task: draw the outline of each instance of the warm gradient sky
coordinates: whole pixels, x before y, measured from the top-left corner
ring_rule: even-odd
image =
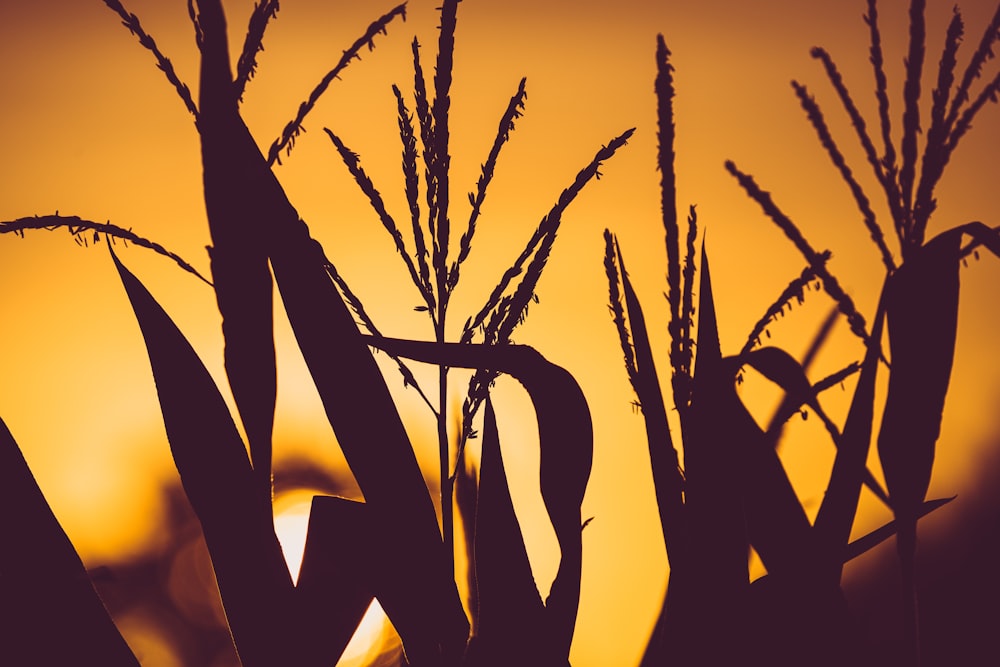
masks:
[[[515,337],[575,374],[588,397],[595,422],[595,465],[583,512],[596,518],[585,532],[583,594],[573,658],[576,667],[632,663],[638,657],[661,600],[666,561],[659,533],[641,418],[635,413],[607,303],[601,232],[607,226],[617,233],[657,347],[666,350],[665,255],[660,221],[653,88],[655,35],[664,33],[675,64],[679,204],[694,203],[708,236],[724,352],[736,353],[753,323],[805,262],[722,168],[727,158],[754,175],[818,248],[833,250],[832,269],[870,319],[884,271],[845,186],[838,179],[788,85],[793,77],[811,88],[872,198],[883,203],[810,46],[824,45],[837,61],[864,114],[875,121],[863,1],[703,0],[699,2],[466,0],[459,9],[452,108],[453,220],[468,216],[463,193],[473,187],[504,108],[522,75],[528,78],[527,110],[501,159],[464,279],[452,307],[453,334],[484,297],[562,190],[601,145],[631,126],[636,135],[569,210],[528,321]],[[110,562],[156,538],[158,484],[175,478],[138,329],[105,249],[79,249],[67,233],[32,233],[25,240],[0,236],[0,414],[14,433],[52,506],[88,564]],[[207,273],[208,231],[201,197],[199,140],[190,116],[147,54],[99,0],[5,1],[0,9],[0,132],[7,153],[0,166],[0,220],[54,212],[116,223],[167,246]],[[404,218],[392,82],[411,90],[410,39],[419,36],[428,72],[436,45],[436,1],[412,0],[407,23],[394,23],[375,51],[352,64],[313,112],[296,149],[276,171],[294,204],[387,334],[425,338],[432,336],[401,261],[320,128],[332,128],[355,150],[399,217]],[[1000,263],[988,256],[964,271],[957,356],[931,496],[953,495],[976,469],[978,455],[1000,428],[1000,357],[995,344]],[[265,149],[340,54],[389,3],[287,0],[270,29],[243,107],[250,128]],[[931,233],[971,220],[1000,224],[994,165],[1000,142],[1000,113],[990,104],[954,158],[940,186]],[[546,587],[555,571],[554,542],[537,490],[537,450],[530,407],[516,386],[500,382],[497,404],[508,467],[539,582]],[[222,345],[211,289],[148,250],[130,249],[120,254],[167,308],[220,381]],[[332,464],[340,458],[285,322],[280,321],[277,457],[306,452]],[[193,90],[197,87],[196,49],[183,1],[130,0],[125,7],[137,14]],[[782,453],[808,510],[816,511],[833,451],[815,419],[794,424]],[[802,308],[771,327],[773,341],[800,356],[830,303],[814,293]],[[897,126],[907,2],[879,3]],[[400,407],[427,471],[435,470],[432,419],[413,396],[400,393]],[[861,346],[841,325],[813,371],[817,379],[861,355]],[[952,2],[930,1],[927,100]],[[963,66],[994,8],[992,1],[961,2],[969,32],[959,63]],[[236,51],[253,2],[225,1]],[[888,517],[866,496],[862,521],[868,528]],[[827,398],[831,413],[842,420],[849,392]],[[387,369],[390,387],[400,388],[399,376]]]

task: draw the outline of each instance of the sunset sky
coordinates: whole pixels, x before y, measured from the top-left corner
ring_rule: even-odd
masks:
[[[837,62],[870,128],[877,125],[863,1],[703,0],[699,2],[466,0],[459,7],[451,110],[453,221],[469,217],[466,198],[493,141],[501,114],[522,76],[527,76],[527,107],[502,155],[448,321],[452,337],[478,308],[562,191],[602,145],[633,126],[636,134],[568,210],[527,322],[514,336],[575,375],[586,394],[595,424],[594,467],[582,515],[595,518],[584,533],[583,594],[572,659],[576,667],[637,663],[661,602],[667,575],[641,415],[636,413],[607,303],[602,231],[615,231],[646,314],[664,387],[668,387],[666,265],[656,169],[654,37],[661,32],[674,56],[679,208],[695,203],[711,260],[723,353],[738,353],[752,325],[806,262],[722,167],[727,158],[754,176],[817,248],[833,251],[830,267],[870,320],[885,272],[848,190],[825,155],[788,82],[795,78],[813,93],[890,236],[890,217],[844,113],[810,47],[823,45]],[[160,485],[176,481],[142,338],[104,243],[84,250],[64,230],[0,236],[0,415],[11,429],[52,508],[88,565],[112,564],[157,540]],[[116,224],[162,244],[208,275],[208,232],[201,187],[200,148],[192,118],[147,53],[99,0],[5,2],[0,10],[0,131],[7,155],[0,163],[0,220],[55,213]],[[406,23],[398,21],[335,82],[307,120],[295,150],[274,170],[300,214],[387,335],[429,339],[433,332],[393,245],[321,129],[331,128],[356,152],[399,220],[406,219],[392,83],[412,99],[411,41],[416,34],[430,75],[437,41],[437,1],[411,0]],[[987,253],[963,271],[958,346],[930,497],[951,496],[972,482],[983,449],[1000,441],[1000,355],[996,343],[1000,262]],[[244,119],[265,151],[314,86],[366,27],[394,3],[286,0],[269,31],[243,106]],[[539,495],[537,434],[529,401],[515,382],[500,380],[495,399],[514,499],[543,594],[556,571],[558,550]],[[985,107],[942,178],[928,235],[971,220],[1000,225],[995,166],[1000,140],[1000,109]],[[223,387],[221,324],[211,288],[147,249],[119,247],[119,255],[149,288],[190,340]],[[330,467],[344,464],[283,314],[277,318],[279,382],[275,456],[308,455]],[[834,450],[817,419],[792,423],[780,453],[811,517],[821,500]],[[183,1],[129,0],[124,6],[137,15],[197,97],[197,50]],[[434,419],[390,364],[384,371],[428,477],[436,475]],[[894,122],[899,128],[907,1],[879,3]],[[813,291],[804,305],[770,327],[771,342],[800,357],[833,302]],[[928,2],[924,124],[952,2]],[[862,346],[841,320],[810,374],[818,379],[861,357]],[[958,67],[963,68],[996,7],[991,1],[960,2],[968,30]],[[227,0],[231,51],[238,54],[252,1]],[[755,417],[768,420],[777,393],[750,378],[744,391]],[[862,533],[890,519],[888,512],[865,494],[856,530]],[[853,383],[824,397],[824,406],[842,424]],[[452,400],[459,406],[465,385],[456,381]],[[947,523],[946,508],[926,524]]]

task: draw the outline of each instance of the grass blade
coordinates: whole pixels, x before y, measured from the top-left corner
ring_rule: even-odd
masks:
[[[467,640],[468,623],[446,561],[432,502],[398,412],[379,369],[338,290],[325,271],[328,260],[274,180],[274,189],[261,204],[274,212],[270,256],[276,280],[292,329],[339,443],[376,520],[382,523],[407,550],[393,550],[394,568],[420,586],[421,622],[427,625],[421,637],[440,647],[446,656],[462,654]],[[262,176],[274,179],[261,158]]]
[[[650,461],[661,525],[668,558],[672,567],[684,562],[689,552],[686,519],[683,497],[684,487],[677,452],[672,441],[669,425],[641,306],[628,277],[620,249],[616,241],[615,246],[635,352],[635,377],[633,384],[645,421]]]
[[[924,498],[929,482],[935,443],[938,437],[954,352],[957,323],[959,284],[959,257],[962,229],[956,228],[942,234],[917,251],[889,280],[886,289],[886,311],[892,364],[885,410],[879,435],[879,451],[892,503],[898,518],[910,518]]]
[[[138,667],[139,663],[119,633],[90,582],[86,569],[45,499],[6,424],[0,419],[0,520],[4,528],[4,545],[0,552],[0,615],[3,619],[1,634],[3,657],[25,660],[17,664],[58,665],[78,664],[81,656],[100,664],[115,667]]]
[[[491,401],[487,398],[485,408],[475,544],[475,566],[479,603],[477,636],[469,648],[476,653],[469,663],[479,666],[516,664],[524,659],[525,648],[530,647],[534,659],[546,665],[553,656],[546,655],[548,635],[545,630],[545,609],[535,583],[520,529],[511,499],[502,457],[495,415]]]
[[[541,452],[540,475],[541,493],[561,550],[561,561],[546,602],[547,625],[552,646],[561,661],[569,654],[579,602],[582,561],[582,534],[581,505],[591,470],[593,451],[593,428],[586,400],[574,378],[565,370],[549,362],[531,348],[523,345],[503,345],[495,346],[454,343],[436,343],[385,338],[367,338],[368,343],[374,347],[416,360],[450,367],[485,368],[514,377],[526,388],[535,408]]]

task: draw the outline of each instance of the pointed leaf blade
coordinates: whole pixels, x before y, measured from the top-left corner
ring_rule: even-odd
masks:
[[[0,628],[1,649],[5,657],[19,656],[32,664],[76,664],[82,654],[101,664],[117,667],[138,667],[139,663],[118,631],[93,587],[83,564],[45,499],[6,424],[0,419],[0,521],[4,527],[5,545],[0,551],[0,615],[4,619]]]

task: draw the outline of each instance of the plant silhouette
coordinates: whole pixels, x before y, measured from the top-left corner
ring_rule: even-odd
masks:
[[[408,225],[398,225],[357,154],[333,130],[324,131],[391,238],[432,326],[430,341],[385,336],[298,213],[277,176],[317,101],[352,61],[407,12],[400,4],[373,21],[309,95],[267,151],[262,151],[242,116],[241,104],[278,1],[257,2],[234,69],[222,0],[187,1],[200,61],[197,99],[138,20],[117,0],[104,1],[155,60],[193,118],[200,142],[203,194],[209,227],[211,281],[167,248],[119,226],[58,214],[0,222],[0,234],[66,228],[80,245],[105,241],[145,343],[172,457],[210,558],[232,647],[244,667],[336,665],[372,600],[377,599],[401,640],[402,652],[385,659],[418,667],[569,666],[584,573],[584,500],[594,463],[594,426],[587,398],[572,372],[511,338],[533,302],[566,209],[634,133],[629,129],[600,148],[561,194],[454,342],[447,339],[448,306],[469,255],[499,157],[526,105],[525,79],[510,99],[457,233],[451,172],[450,101],[459,0],[442,2],[434,77],[428,87],[416,38],[413,42],[413,112],[394,85]],[[669,566],[668,587],[641,665],[728,665],[746,661],[783,665],[869,664],[875,657],[843,590],[843,565],[895,535],[902,574],[906,640],[893,657],[899,665],[921,664],[915,577],[918,520],[953,500],[926,500],[956,344],[960,265],[981,246],[1000,256],[1000,231],[970,222],[925,239],[936,183],[978,111],[1000,91],[1000,74],[971,95],[1000,35],[1000,6],[960,79],[955,74],[964,25],[957,9],[947,30],[922,158],[918,159],[925,2],[911,2],[901,142],[893,145],[876,1],[869,0],[867,14],[883,148],[880,155],[829,53],[814,49],[849,116],[887,202],[902,260],[897,264],[869,200],[837,147],[818,106],[803,85],[793,82],[795,93],[859,210],[887,271],[876,311],[866,319],[830,268],[831,252],[816,250],[753,178],[728,161],[725,168],[803,254],[806,266],[768,307],[735,355],[723,351],[707,244],[691,205],[684,230],[677,207],[673,67],[664,37],[656,39],[657,162],[666,248],[670,391],[680,430],[673,433],[643,309],[617,237],[606,229],[604,261],[611,315],[644,424],[660,525]],[[19,664],[139,665],[32,476],[12,435],[0,421],[0,506],[7,528],[25,547],[0,550],[4,652]],[[322,480],[312,503],[300,575],[293,581],[275,532],[272,440],[278,396],[274,328],[275,286],[328,421],[364,500],[341,498],[337,481]],[[547,596],[537,584],[511,493],[491,387],[501,374],[517,380],[532,402],[539,439],[538,487],[559,549],[558,569]],[[212,286],[222,320],[225,372],[246,442],[215,381],[179,327],[112,246],[116,238],[153,250]],[[819,512],[811,521],[777,452],[787,420],[805,410],[817,415],[836,453]],[[439,463],[435,499],[374,354],[387,353],[435,417]],[[761,345],[770,324],[815,284],[834,302],[801,361],[781,348]],[[862,359],[816,382],[810,379],[811,364],[841,316],[862,343]],[[784,392],[769,424],[759,426],[736,389],[750,368]],[[893,511],[894,520],[852,541],[862,486]],[[823,392],[857,375],[847,417],[841,426],[823,409]],[[459,414],[449,413],[449,370],[473,371]],[[465,587],[456,580],[456,504],[470,575]],[[412,362],[437,366],[437,397],[419,385]],[[878,373],[889,369],[882,422],[875,424]],[[875,430],[886,489],[866,462]],[[470,468],[464,448],[479,435],[482,460]],[[758,554],[768,574],[751,582],[750,549]],[[472,426],[483,406],[481,434]]]

